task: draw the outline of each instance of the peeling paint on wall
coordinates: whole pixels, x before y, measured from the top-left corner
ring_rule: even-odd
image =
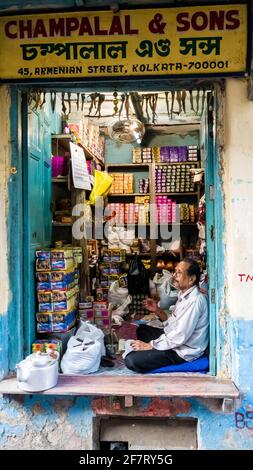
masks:
[[[6,398],[0,400],[0,449],[41,449],[45,450],[92,449],[92,424],[93,414],[91,410],[91,402],[89,398],[70,398],[52,397],[44,398],[36,396],[25,396],[23,400],[18,400]]]
[[[141,417],[174,417],[182,413],[188,413],[191,409],[191,405],[188,400],[180,399],[164,399],[155,397],[153,398],[148,398],[144,399],[136,398],[132,407],[128,408],[124,406],[124,400],[119,398],[109,399],[111,398],[97,398],[93,399],[92,406],[94,412],[98,415],[128,416],[129,417],[136,416]]]

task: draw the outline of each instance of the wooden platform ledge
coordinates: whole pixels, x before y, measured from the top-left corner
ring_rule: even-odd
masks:
[[[61,374],[60,373],[58,383],[54,388],[41,392],[25,392],[19,388],[15,377],[7,378],[0,382],[0,394],[7,395],[29,394],[79,396],[111,396],[168,397],[193,397],[216,398],[230,398],[235,399],[240,397],[239,391],[233,382],[228,380],[221,380],[215,377],[190,375],[179,375],[175,374],[168,376],[163,376],[159,375],[153,376],[142,375],[130,376],[94,376],[90,375],[82,376],[73,376]]]

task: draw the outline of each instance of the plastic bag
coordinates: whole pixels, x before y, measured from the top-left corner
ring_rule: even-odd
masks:
[[[108,292],[108,301],[110,304],[117,305],[121,305],[125,301],[128,296],[128,289],[123,287],[120,287],[119,285],[119,281],[113,281],[111,285]]]
[[[153,282],[155,283],[157,291],[159,295],[160,299],[160,304],[159,304],[161,309],[168,309],[173,305],[176,303],[178,296],[178,291],[171,284],[172,279],[172,275],[169,271],[165,270],[162,271],[162,275],[160,278],[158,274],[154,275]]]
[[[132,298],[129,294],[128,296],[122,304],[117,306],[114,310],[112,304],[109,304],[109,306],[112,312],[112,317],[116,316],[114,315],[121,316],[122,316],[128,313],[129,313],[128,305],[130,305],[132,301]]]
[[[102,331],[87,322],[80,322],[82,323],[75,336],[71,337],[67,345],[67,349],[61,361],[61,369],[63,373],[72,375],[79,374],[87,374],[96,372],[99,368],[102,355],[105,355],[105,348],[103,339],[104,337]]]
[[[94,205],[97,197],[102,196],[102,197],[106,197],[111,187],[113,180],[113,179],[107,172],[103,172],[96,170],[94,170],[95,177],[94,182],[93,188],[90,195],[89,200],[92,205]]]
[[[105,355],[104,336],[104,335],[103,331],[87,321],[82,321],[82,319],[79,323],[79,326],[76,332],[75,337],[81,338],[83,339],[85,338],[94,339],[100,342],[102,346],[102,355]]]
[[[143,294],[148,294],[149,296],[149,276],[148,272],[145,268],[139,257],[136,255],[132,261],[131,261],[128,274],[128,290],[130,295]]]

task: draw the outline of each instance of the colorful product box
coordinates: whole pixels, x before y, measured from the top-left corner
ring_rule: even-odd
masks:
[[[37,325],[37,332],[62,332],[66,331],[71,328],[74,324],[76,320],[76,311],[74,310],[69,312],[41,313],[36,313]]]
[[[37,296],[38,302],[43,303],[52,302],[52,292],[50,291],[37,291]]]
[[[97,301],[93,303],[93,309],[96,310],[101,310],[106,309],[108,305],[106,301]]]
[[[82,252],[82,248],[80,247],[73,247],[73,252],[74,262],[77,264],[81,264],[83,260]]]
[[[94,314],[93,309],[83,309],[79,310],[79,317],[80,319],[85,321],[88,320],[93,322],[94,320]]]
[[[71,298],[56,302],[53,302],[53,311],[56,312],[60,312],[73,309],[76,307],[76,295],[73,295]]]
[[[94,315],[95,319],[98,318],[108,318],[110,317],[110,313],[108,309],[107,308],[105,309],[97,309],[99,310],[94,309]]]
[[[61,259],[53,259],[51,260],[51,264],[52,270],[67,270],[71,268],[74,268],[74,260],[72,256],[71,258]]]
[[[51,260],[47,258],[45,259],[36,258],[36,270],[39,271],[50,271],[51,269]]]
[[[73,258],[73,249],[71,248],[66,248],[60,249],[56,248],[58,249],[52,249],[51,252],[51,259],[54,260],[58,260],[69,259]]]
[[[43,339],[41,340],[35,340],[32,345],[32,353],[40,352],[44,353],[48,352],[48,350],[52,351],[56,351],[59,353],[59,357],[58,361],[60,367],[60,362],[62,355],[62,349],[63,351],[62,345],[62,341],[58,339]]]
[[[76,320],[76,312],[74,309],[73,311],[67,312],[56,312],[52,314],[52,331],[55,332],[63,332],[69,330],[74,324]]]
[[[43,303],[39,303],[38,305],[38,309],[40,313],[43,312],[52,312],[53,310],[53,303],[51,302],[45,302]]]
[[[58,302],[65,301],[69,299],[76,294],[77,294],[77,290],[76,287],[73,287],[72,289],[64,291],[52,291],[52,298],[53,302]]]
[[[91,301],[85,301],[79,302],[79,310],[88,309],[92,309],[93,307],[93,300],[89,300]]]
[[[95,323],[98,327],[107,329],[108,328],[110,327],[110,318],[96,318],[95,321]]]
[[[44,260],[52,258],[51,257],[51,250],[36,250],[36,258],[41,259],[39,260]]]

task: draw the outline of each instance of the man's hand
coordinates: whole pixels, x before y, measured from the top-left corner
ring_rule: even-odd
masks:
[[[149,298],[144,300],[143,301],[142,303],[144,307],[145,308],[149,311],[155,313],[157,313],[158,308],[157,303],[155,300]]]
[[[162,310],[158,307],[157,302],[152,299],[144,299],[142,303],[144,307],[145,308],[151,312],[155,313],[160,320],[162,322],[166,321],[168,318],[167,314]]]
[[[151,350],[152,348],[151,344],[150,343],[146,343],[142,341],[138,340],[136,340],[132,342],[131,345],[133,347],[134,351]]]

